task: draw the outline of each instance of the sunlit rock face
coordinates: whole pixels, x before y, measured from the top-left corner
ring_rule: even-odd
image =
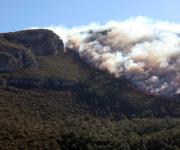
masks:
[[[6,40],[7,40],[14,43],[22,45],[27,48],[31,49],[34,54],[41,55],[55,55],[59,52],[58,51],[63,49],[64,48],[62,40],[56,34],[49,30],[42,29],[38,29],[36,30],[25,30],[17,32],[9,33],[7,33],[3,34]]]
[[[39,65],[38,64],[33,54],[30,49],[27,48],[21,45],[18,45],[8,41],[2,38],[0,38],[0,72],[12,72],[25,67],[35,66]]]
[[[32,66],[34,67],[38,66],[38,63],[35,57],[35,55],[54,55],[58,54],[59,51],[63,51],[64,47],[63,42],[53,31],[42,29],[37,29],[35,30],[25,30],[16,32],[6,33],[1,33],[0,36],[0,72],[13,72],[19,69]]]

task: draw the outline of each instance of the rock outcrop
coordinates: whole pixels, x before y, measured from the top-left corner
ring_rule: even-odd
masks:
[[[8,53],[2,52],[0,52],[0,72],[10,72],[14,71],[18,68],[20,63],[19,63],[18,59],[17,59]]]
[[[43,29],[37,29],[33,30],[26,30],[15,32],[5,33],[1,33],[0,36],[0,72],[10,72],[15,71],[18,69],[31,66],[37,66],[38,62],[36,60],[36,56],[34,55],[54,55],[58,54],[58,51],[60,51],[64,49],[63,41],[52,31]]]
[[[57,54],[59,50],[63,50],[64,48],[63,42],[53,31],[44,29],[35,29],[31,30],[26,30],[15,32],[2,34],[1,36],[2,36],[7,40],[14,43],[22,45],[27,48],[31,49],[32,50],[34,54],[39,55],[55,55]]]
[[[9,72],[16,71],[18,69],[25,67],[33,66],[37,66],[37,62],[35,58],[30,49],[27,48],[23,46],[12,43],[4,39],[1,39],[0,37],[0,72]]]

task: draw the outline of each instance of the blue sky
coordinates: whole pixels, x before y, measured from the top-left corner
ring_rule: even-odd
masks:
[[[0,0],[0,32],[14,31],[26,28],[33,26],[39,26],[60,25],[64,25],[70,27],[74,26],[87,24],[93,22],[97,22],[102,24],[110,20],[124,20],[133,16],[146,16],[158,20],[166,20],[176,22],[180,22],[180,14],[179,12],[180,0]]]

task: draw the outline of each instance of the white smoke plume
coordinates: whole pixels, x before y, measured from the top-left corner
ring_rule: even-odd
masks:
[[[155,95],[170,96],[176,95],[180,94],[180,24],[173,23],[160,21],[156,21],[149,19],[145,17],[136,17],[123,21],[119,22],[111,21],[104,25],[92,24],[87,26],[77,27],[69,29],[61,27],[52,26],[47,28],[56,32],[65,42],[67,47],[74,48],[80,55],[87,62],[92,64],[99,69],[106,70],[118,77],[124,76],[131,81],[133,85],[139,89],[150,93]]]

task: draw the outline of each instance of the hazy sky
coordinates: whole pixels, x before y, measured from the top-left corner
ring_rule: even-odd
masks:
[[[180,4],[180,0],[0,0],[0,32],[14,31],[34,26],[64,25],[69,27],[86,24],[93,22],[104,23],[110,20],[123,20],[133,16],[146,16],[155,19],[166,20],[176,22],[180,22],[180,15],[179,10]]]

